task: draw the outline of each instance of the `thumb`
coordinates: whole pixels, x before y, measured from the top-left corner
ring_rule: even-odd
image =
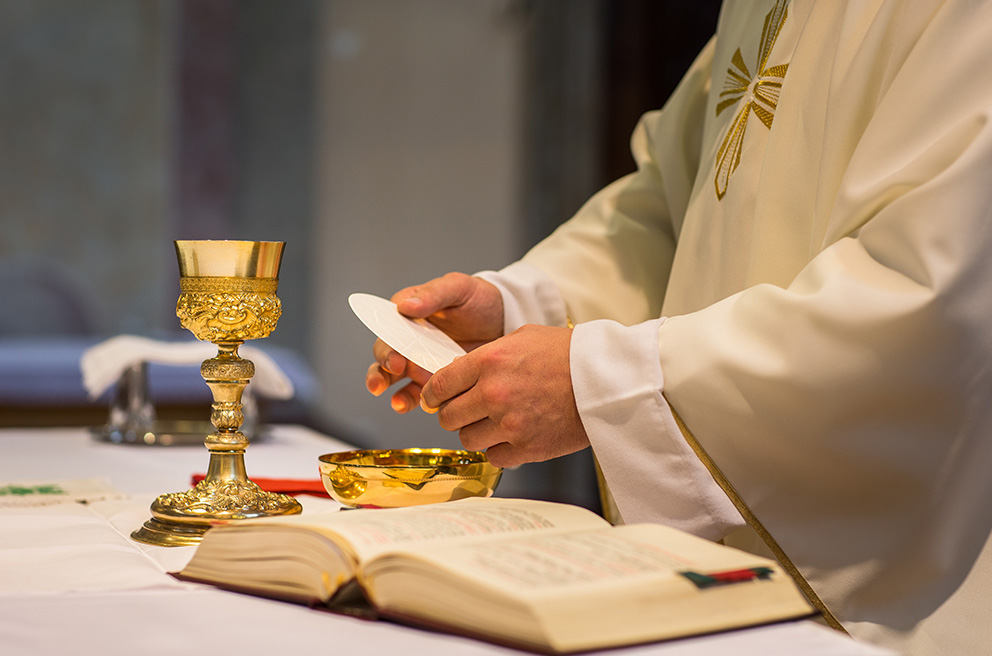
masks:
[[[406,288],[396,293],[391,299],[397,306],[398,311],[404,315],[415,318],[425,318],[445,309],[463,304],[470,295],[473,278],[465,274],[455,273],[450,273],[420,285]]]

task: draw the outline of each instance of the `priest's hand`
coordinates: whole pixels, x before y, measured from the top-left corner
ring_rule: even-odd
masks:
[[[440,424],[445,430],[458,431],[462,443],[467,449],[485,451],[491,463],[502,467],[546,460],[580,450],[590,445],[575,404],[569,368],[569,350],[572,331],[567,328],[527,325],[506,336],[481,346],[438,371],[421,387],[421,402],[427,412],[437,412]]]
[[[391,298],[400,313],[411,318],[425,318],[445,332],[467,350],[471,349],[500,337],[503,332],[503,311],[502,298],[497,288],[487,281],[460,273],[450,273],[421,285],[409,287],[399,291]],[[407,413],[420,403],[420,390],[431,374],[402,356],[381,340],[377,340],[373,348],[375,361],[368,370],[366,376],[366,387],[373,395],[380,396],[393,384],[407,377],[411,381],[391,397],[391,406],[397,413]]]

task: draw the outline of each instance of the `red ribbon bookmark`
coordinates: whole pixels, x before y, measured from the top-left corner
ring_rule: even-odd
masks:
[[[767,579],[771,577],[773,570],[767,567],[757,567],[704,574],[691,571],[683,571],[679,573],[700,588],[705,588],[720,585],[749,581]]]

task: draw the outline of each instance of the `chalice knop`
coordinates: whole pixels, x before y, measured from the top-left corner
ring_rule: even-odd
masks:
[[[211,421],[216,430],[204,438],[210,457],[205,479],[188,491],[160,495],[151,505],[151,518],[130,536],[135,540],[161,546],[183,546],[197,544],[213,522],[301,513],[301,505],[291,496],[263,491],[247,477],[243,455],[250,442],[239,430],[243,421],[242,394],[254,372],[254,363],[239,356],[238,349],[245,340],[264,338],[273,331],[281,314],[281,303],[276,294],[284,242],[191,240],[175,242],[180,274],[180,292],[176,312],[183,326],[201,340],[215,343],[219,353],[201,364],[201,374],[213,395]]]

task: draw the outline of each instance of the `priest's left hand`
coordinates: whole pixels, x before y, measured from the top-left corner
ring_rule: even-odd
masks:
[[[426,383],[421,392],[421,403],[428,412],[437,411],[440,424],[445,430],[458,431],[462,444],[469,450],[484,450],[494,465],[503,467],[546,460],[580,450],[590,445],[575,404],[569,368],[569,350],[572,331],[567,328],[527,325],[508,335],[481,346],[436,372]]]

